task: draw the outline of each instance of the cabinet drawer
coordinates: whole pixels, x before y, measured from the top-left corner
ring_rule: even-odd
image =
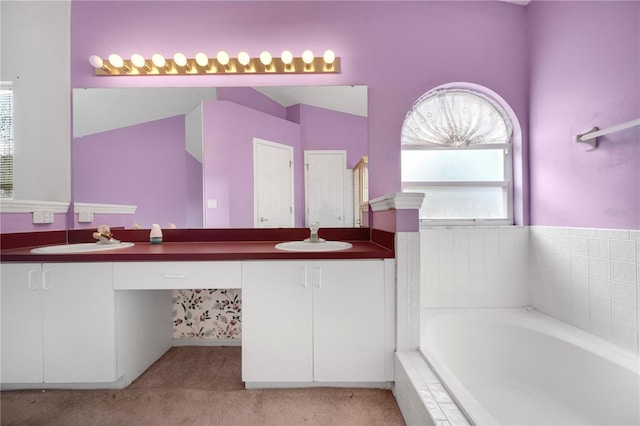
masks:
[[[155,289],[200,289],[223,288],[241,288],[241,262],[115,262],[114,267],[114,290]]]

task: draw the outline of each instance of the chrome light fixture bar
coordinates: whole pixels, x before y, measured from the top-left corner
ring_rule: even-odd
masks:
[[[262,52],[258,57],[252,57],[246,52],[239,52],[235,58],[223,51],[219,51],[214,57],[209,57],[203,53],[197,53],[194,58],[187,58],[183,53],[177,53],[171,58],[166,58],[158,53],[154,53],[149,60],[138,54],[133,54],[130,59],[123,59],[119,54],[110,54],[106,60],[96,55],[90,56],[89,62],[94,69],[96,76],[175,75],[220,75],[227,74],[231,75],[244,74],[315,74],[340,73],[340,58],[332,51],[327,49],[321,57],[317,57],[309,50],[305,50],[301,57],[294,57],[290,51],[285,51],[278,57],[274,57],[267,51]]]

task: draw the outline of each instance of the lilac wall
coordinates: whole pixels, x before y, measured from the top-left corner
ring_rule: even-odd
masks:
[[[365,117],[328,110],[307,105],[298,105],[288,108],[288,116],[295,115],[296,120],[301,126],[302,145],[304,150],[347,150],[347,168],[352,169],[362,157],[368,155],[368,138],[367,129],[368,121]],[[290,112],[296,110],[294,114]]]
[[[203,168],[205,200],[212,199],[217,200],[218,207],[214,209],[206,209],[206,218],[205,223],[208,228],[240,227],[254,227],[253,156],[253,137],[294,147],[295,225],[303,226],[302,207],[304,203],[303,188],[302,150],[300,143],[300,129],[299,125],[232,102],[224,101],[203,101]]]
[[[254,89],[249,87],[236,87],[232,88],[222,87],[217,89],[217,100],[221,100],[229,101],[281,118],[286,119],[286,108],[278,103]]]
[[[171,222],[182,228],[189,227],[194,219],[187,211],[202,212],[202,196],[198,198],[199,206],[189,191],[198,192],[197,188],[202,186],[201,164],[185,151],[185,126],[184,115],[127,127],[74,139],[72,146],[74,168],[73,185],[75,202],[137,205],[136,214],[128,216],[128,223],[122,225],[130,227],[136,222],[149,229],[152,223],[157,223],[166,228]],[[85,229],[91,224],[78,224]],[[102,153],[102,159],[96,157],[97,152]]]
[[[253,178],[253,137],[294,147],[294,192],[295,226],[304,226],[304,180],[303,159],[305,150],[326,149],[343,149],[347,151],[348,167],[352,168],[367,151],[367,118],[305,105],[298,105],[286,108],[280,106],[280,110],[272,106],[265,108],[264,96],[252,89],[225,89],[223,98],[235,101],[204,101],[203,149],[204,155],[204,188],[205,200],[212,199],[217,200],[218,208],[206,210],[206,226],[210,228],[218,227],[253,227],[254,191]],[[291,120],[280,118],[285,115]]]
[[[400,191],[400,130],[405,114],[418,97],[433,87],[452,81],[466,81],[486,86],[501,95],[514,109],[523,128],[527,129],[527,83],[525,7],[501,2],[275,2],[153,2],[72,1],[72,54],[71,61],[72,87],[177,86],[324,85],[363,84],[369,86],[369,150],[370,194],[371,198]],[[298,55],[306,48],[319,53],[330,47],[341,57],[342,72],[334,75],[316,75],[123,77],[111,78],[94,76],[86,60],[92,53],[105,57],[115,51],[128,58],[135,51],[148,57],[157,52],[170,56],[179,50],[191,57],[200,50],[212,55],[221,49],[234,53],[244,49],[254,56],[264,49],[279,53],[286,48]]]
[[[130,229],[135,222],[132,218],[134,216],[127,214],[94,214],[93,222],[89,223],[83,222],[82,223],[78,222],[79,216],[74,213],[74,221],[72,225],[66,229],[96,229],[101,224],[107,224],[112,228],[126,228]],[[114,231],[114,237],[118,238],[117,232]]]
[[[44,231],[65,230],[68,228],[67,223],[67,214],[54,214],[54,222],[51,224],[32,224],[32,213],[4,213],[1,215],[0,226],[0,233],[27,232]]]
[[[532,224],[541,225],[629,229],[640,229],[640,127],[599,138],[599,148],[588,153],[583,146],[572,141],[574,136],[594,126],[605,128],[640,117],[640,3],[616,1],[572,2],[535,2],[527,7],[528,31],[530,58],[530,135],[531,213]]]
[[[377,229],[393,232],[419,232],[419,209],[392,209],[372,212],[373,219]]]

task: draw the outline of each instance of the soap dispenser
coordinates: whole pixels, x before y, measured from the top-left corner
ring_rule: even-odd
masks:
[[[162,242],[163,236],[162,231],[159,224],[153,224],[151,228],[150,235],[150,243],[153,244],[161,244]]]

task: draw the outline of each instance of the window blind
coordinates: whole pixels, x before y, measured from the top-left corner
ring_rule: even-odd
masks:
[[[11,83],[0,82],[0,87],[0,198],[13,198],[13,157],[14,153],[13,110],[13,89]]]

